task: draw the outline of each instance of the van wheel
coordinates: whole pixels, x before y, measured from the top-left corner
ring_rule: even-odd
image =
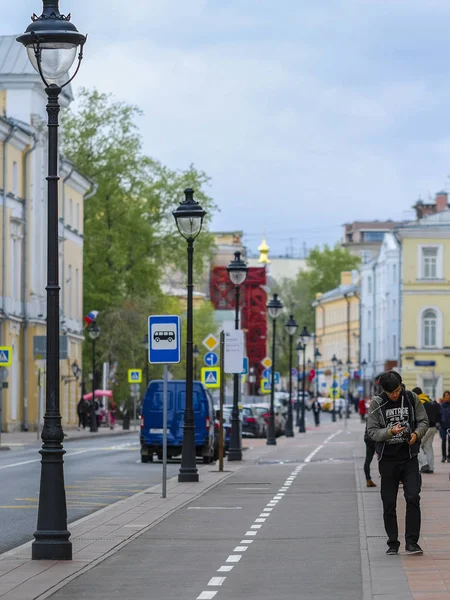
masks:
[[[141,461],[142,463],[146,463],[150,462],[150,456],[146,455],[141,455]]]

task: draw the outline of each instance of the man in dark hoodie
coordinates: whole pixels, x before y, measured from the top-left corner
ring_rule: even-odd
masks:
[[[383,514],[385,529],[388,536],[388,547],[387,554],[398,554],[399,546],[396,507],[399,483],[403,483],[406,506],[406,525],[405,529],[406,549],[407,554],[423,554],[422,550],[418,544],[421,523],[420,500],[420,492],[421,482],[419,470],[418,455],[420,443],[428,428],[428,420],[426,412],[416,394],[406,391],[402,387],[402,378],[397,372],[389,371],[381,375],[379,382],[382,392],[373,398],[369,410],[367,428],[368,434],[376,443],[376,451],[379,462],[379,470],[381,477],[381,496],[383,504]]]

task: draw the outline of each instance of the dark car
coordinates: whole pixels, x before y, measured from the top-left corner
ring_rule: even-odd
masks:
[[[239,415],[241,423],[243,437],[261,437],[264,429],[264,421],[259,414],[254,411],[252,407],[245,405],[247,406],[241,406],[239,410]],[[224,421],[231,423],[232,409],[232,405],[224,405]]]

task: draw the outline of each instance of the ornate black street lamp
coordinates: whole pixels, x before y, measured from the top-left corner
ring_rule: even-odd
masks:
[[[48,99],[47,109],[48,117],[48,203],[47,248],[47,336],[46,381],[46,410],[41,438],[44,443],[41,450],[42,460],[37,528],[32,548],[32,560],[72,560],[72,545],[69,539],[70,533],[67,529],[67,517],[63,462],[64,451],[62,443],[64,436],[61,423],[59,382],[60,378],[59,351],[59,316],[58,237],[58,115],[60,110],[59,97],[62,88],[68,85],[76,75],[81,63],[86,36],[80,33],[70,21],[70,16],[59,14],[59,0],[43,0],[42,16],[32,15],[32,22],[17,40],[26,47],[29,60],[42,79]],[[77,56],[78,49],[78,64],[73,76],[69,77],[68,73]]]
[[[96,321],[93,321],[89,328],[88,334],[92,341],[92,394],[91,407],[90,432],[97,432],[98,430],[97,421],[95,411],[95,386],[96,364],[96,341],[100,335],[101,331],[99,327],[97,326]]]
[[[332,388],[333,400],[332,417],[332,421],[336,423],[336,417],[335,400],[336,390],[335,386],[336,378],[336,367],[338,363],[338,360],[335,354],[334,354],[331,360],[333,368],[333,381]]]
[[[146,333],[144,337],[144,339],[142,343],[144,347],[145,351],[145,365],[146,383],[146,387],[148,387],[149,383],[149,359],[148,350],[149,346],[148,333]]]
[[[285,430],[285,437],[294,437],[293,424],[292,396],[292,380],[293,358],[293,338],[297,331],[298,325],[293,316],[294,315],[290,315],[289,320],[285,324],[285,328],[289,336],[289,393],[288,412],[288,416],[286,425]]]
[[[300,335],[300,341],[302,345],[303,353],[303,361],[302,392],[301,415],[299,429],[299,433],[306,433],[305,420],[305,398],[306,390],[305,392],[306,369],[306,347],[311,337],[305,325]]]
[[[196,462],[195,437],[195,427],[193,405],[193,269],[194,241],[201,231],[206,212],[199,203],[194,200],[194,189],[188,188],[184,191],[185,199],[173,213],[179,233],[187,240],[188,271],[187,294],[187,323],[186,346],[186,404],[184,416],[184,426],[181,465],[178,478],[178,482],[199,482],[199,477]]]
[[[274,402],[276,360],[276,320],[280,315],[283,308],[283,305],[279,299],[277,294],[275,293],[272,299],[268,302],[267,307],[269,315],[272,319],[273,325],[272,354],[271,379],[271,395],[270,400],[269,423],[267,439],[267,445],[276,445],[276,434],[275,423]]]
[[[197,380],[198,378],[198,373],[197,364],[198,358],[200,355],[200,351],[197,345],[194,345],[193,348],[194,368],[194,380]]]
[[[230,446],[228,454],[228,461],[237,461],[242,460],[242,449],[241,428],[239,416],[239,394],[240,374],[235,373],[233,379],[233,406],[231,418],[231,433]],[[235,329],[239,330],[240,289],[240,286],[244,283],[247,277],[248,269],[246,262],[241,257],[241,252],[238,251],[234,253],[234,260],[228,265],[227,269],[229,277],[235,288]]]
[[[296,426],[300,428],[300,410],[301,406],[300,395],[300,383],[302,370],[301,369],[301,354],[303,351],[303,344],[299,341],[297,344],[295,349],[297,353],[297,365],[298,363],[297,372],[297,393],[296,416]]]

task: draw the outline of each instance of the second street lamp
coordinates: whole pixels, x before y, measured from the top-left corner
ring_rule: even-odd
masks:
[[[58,120],[60,108],[59,99],[62,88],[68,85],[76,75],[81,63],[86,36],[79,32],[68,16],[59,13],[59,0],[42,0],[43,8],[40,18],[33,14],[31,23],[17,41],[24,45],[33,68],[38,72],[44,84],[47,97],[48,154],[47,193],[47,287],[46,378],[46,409],[41,437],[43,444],[40,452],[42,456],[37,528],[32,546],[32,560],[72,560],[72,545],[69,539],[70,533],[67,529],[67,514],[63,462],[64,449],[62,444],[64,435],[61,423],[60,404],[60,355],[59,340],[60,318],[59,299],[60,295],[58,258],[59,254],[58,175]],[[68,74],[77,56],[78,50],[78,64],[72,78]]]
[[[237,461],[242,460],[242,444],[241,427],[239,415],[239,394],[240,374],[235,373],[233,377],[233,406],[231,418],[231,434],[230,445],[228,453],[228,461]],[[234,253],[235,259],[228,265],[227,269],[229,277],[235,288],[235,330],[239,329],[240,288],[247,278],[248,268],[246,263],[241,258],[241,253],[238,251]]]
[[[92,398],[91,405],[90,432],[97,432],[98,430],[97,421],[95,411],[95,386],[96,364],[96,341],[100,335],[101,331],[94,320],[89,328],[89,335],[92,341],[92,351],[93,355],[92,360]]]
[[[314,359],[315,379],[315,394],[317,399],[319,395],[319,383],[318,368],[318,364],[322,355],[319,349],[317,347],[314,354]]]
[[[332,421],[336,423],[336,408],[335,404],[336,386],[335,388],[336,382],[336,368],[338,361],[338,360],[335,354],[334,354],[331,360],[333,368],[333,372],[332,393],[333,402],[332,407]]]
[[[276,436],[275,421],[274,404],[276,357],[276,320],[280,315],[283,308],[283,305],[279,299],[277,294],[275,293],[272,299],[268,302],[267,307],[269,315],[272,319],[273,324],[272,355],[271,388],[270,406],[269,415],[269,423],[267,441],[267,445],[277,445]]]
[[[363,361],[361,363],[361,372],[362,380],[363,394],[363,398],[365,398],[366,392],[365,379],[365,375],[367,364],[368,364],[366,360],[364,358]]]
[[[305,420],[305,398],[306,390],[305,392],[306,369],[306,347],[311,337],[305,325],[300,335],[300,339],[303,349],[303,366],[302,389],[302,394],[301,415],[300,420],[299,433],[306,433]]]
[[[186,403],[184,415],[184,423],[182,449],[181,465],[178,477],[178,482],[199,482],[199,477],[196,462],[195,429],[193,402],[193,270],[194,242],[201,230],[206,213],[199,203],[194,200],[194,189],[188,188],[184,191],[185,199],[173,213],[179,233],[187,240],[188,270],[187,293],[187,322],[186,345]]]
[[[286,425],[285,430],[285,437],[294,437],[293,424],[292,395],[292,380],[293,358],[293,338],[298,328],[298,326],[292,314],[289,318],[285,325],[285,328],[289,336],[289,391],[288,412],[288,416]]]

